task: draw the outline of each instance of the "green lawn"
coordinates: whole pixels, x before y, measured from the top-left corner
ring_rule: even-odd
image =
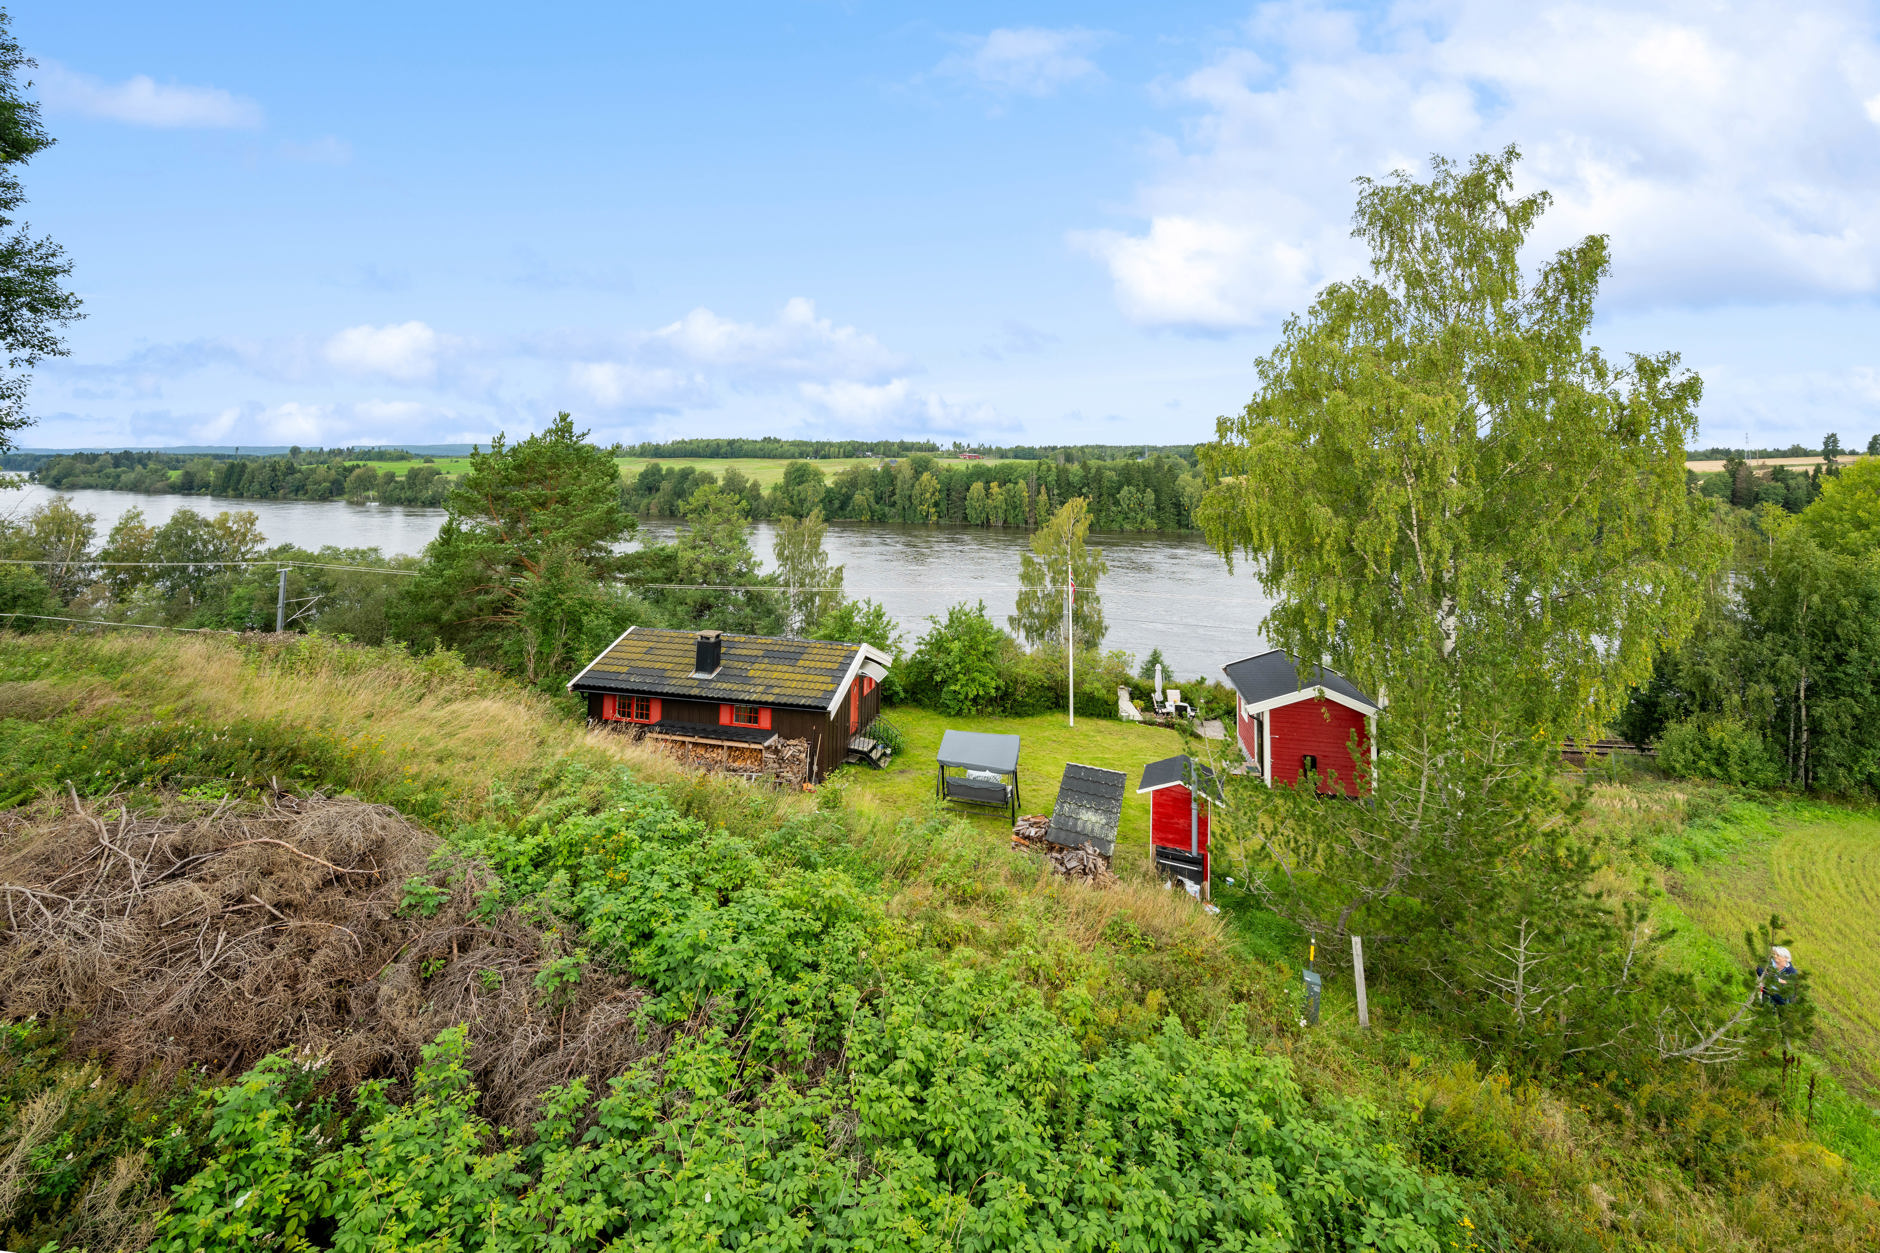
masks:
[[[952,717],[904,705],[887,710],[884,717],[903,732],[908,746],[884,772],[861,766],[846,767],[839,777],[848,785],[852,804],[887,814],[908,814],[932,803],[935,791],[936,757],[943,731],[950,728],[997,734],[1018,734],[1022,741],[1019,763],[1020,814],[1050,814],[1065,765],[1071,762],[1124,771],[1127,781],[1115,860],[1118,872],[1149,875],[1149,797],[1135,793],[1144,764],[1182,752],[1181,738],[1174,730],[1082,716],[1073,730],[1062,713],[1020,718]],[[1005,812],[959,805],[947,806],[991,840],[1009,840],[1011,827]]]

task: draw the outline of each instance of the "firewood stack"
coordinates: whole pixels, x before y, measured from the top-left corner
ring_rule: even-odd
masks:
[[[1013,829],[1014,848],[1036,848],[1044,845],[1050,822],[1049,815],[1028,815],[1019,818]]]
[[[809,779],[809,745],[804,739],[785,739],[778,737],[764,746],[762,758],[762,770],[784,787],[797,787]]]
[[[1067,878],[1084,881],[1099,887],[1107,887],[1117,882],[1110,860],[1087,841],[1077,848],[1069,848],[1050,842],[1046,837],[1050,824],[1049,816],[1025,816],[1014,826],[1012,839],[1014,849],[1044,852],[1054,872]]]

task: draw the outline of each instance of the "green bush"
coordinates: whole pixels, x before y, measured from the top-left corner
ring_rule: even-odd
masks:
[[[15,563],[0,562],[0,628],[24,631],[37,629],[45,625],[31,617],[13,617],[9,615],[41,615],[56,616],[61,613],[58,599],[38,572],[30,567]]]
[[[1783,777],[1782,769],[1755,730],[1734,719],[1702,717],[1670,724],[1659,738],[1659,765],[1668,773],[1678,777],[1711,779],[1738,785],[1763,788],[1776,786]]]
[[[343,1128],[301,1092],[291,1058],[277,1056],[216,1095],[212,1158],[179,1193],[158,1237],[165,1251],[256,1245],[273,1232],[333,1249],[1056,1248],[1386,1248],[1435,1252],[1467,1237],[1454,1188],[1419,1172],[1377,1134],[1371,1111],[1305,1100],[1285,1059],[1257,1050],[1238,1013],[1197,1035],[1172,1016],[1129,1045],[1090,1044],[1087,999],[1053,1008],[1011,971],[912,947],[883,904],[840,871],[804,864],[803,831],[780,829],[753,840],[684,816],[662,791],[620,779],[592,813],[558,801],[524,822],[469,833],[517,892],[550,901],[598,956],[633,970],[649,990],[641,1030],[671,1032],[671,1043],[594,1093],[584,1077],[546,1094],[532,1138],[512,1141],[478,1117],[462,1028],[439,1037],[401,1105],[369,1083]]]

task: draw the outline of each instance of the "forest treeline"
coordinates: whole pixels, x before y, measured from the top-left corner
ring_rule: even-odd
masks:
[[[956,461],[921,453],[872,466],[851,466],[830,476],[816,463],[796,460],[786,465],[782,479],[766,491],[734,466],[722,475],[690,466],[667,467],[655,461],[624,482],[626,507],[643,518],[682,516],[693,493],[708,485],[743,500],[751,518],[802,517],[819,510],[827,519],[871,522],[1036,528],[1066,501],[1079,496],[1089,501],[1094,528],[1101,531],[1191,531],[1204,484],[1199,470],[1179,458],[1157,453],[1145,460],[1093,461]]]
[[[954,460],[923,451],[839,470],[832,476],[812,459],[789,459],[781,481],[765,488],[733,465],[723,471],[655,463],[619,479],[624,507],[639,517],[682,517],[696,490],[711,485],[742,501],[749,520],[805,516],[819,509],[828,520],[1034,528],[1065,501],[1081,495],[1090,502],[1094,527],[1103,531],[1185,531],[1194,529],[1193,510],[1203,490],[1201,475],[1191,462],[1164,450],[1142,457],[1108,460],[1062,454],[1058,460]],[[58,455],[37,465],[37,482],[56,491],[98,489],[258,500],[328,500],[436,507],[445,505],[452,480],[426,458],[419,462],[408,453],[371,452],[374,461],[414,461],[405,469],[362,464],[343,453],[296,449],[285,455],[248,458],[174,454],[145,450]],[[829,451],[846,445],[783,441],[684,440],[687,456],[705,456],[689,446],[710,447],[713,456],[731,456],[732,445],[759,444]]]
[[[1752,510],[1762,505],[1776,505],[1791,514],[1798,514],[1820,495],[1824,482],[1842,471],[1844,453],[1837,434],[1828,434],[1819,450],[1794,445],[1787,449],[1740,451],[1710,449],[1693,455],[1692,460],[1720,460],[1725,464],[1716,472],[1687,471],[1693,489],[1709,498],[1726,502],[1739,509]],[[1759,466],[1752,464],[1755,460],[1771,458],[1796,458],[1813,455],[1821,457],[1817,465],[1797,467],[1783,465]],[[1880,435],[1874,436],[1867,445],[1867,457],[1880,457]]]
[[[94,489],[268,500],[373,500],[387,504],[441,506],[448,490],[448,480],[427,457],[401,474],[393,468],[380,469],[356,461],[357,451],[295,450],[287,454],[258,457],[217,456],[144,450],[65,454],[49,458],[35,469],[38,483],[58,491]],[[412,454],[399,450],[370,450],[373,461],[418,461]]]

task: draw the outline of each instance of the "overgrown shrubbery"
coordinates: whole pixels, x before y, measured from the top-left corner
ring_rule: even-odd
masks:
[[[1071,997],[1056,1012],[1012,974],[912,948],[875,899],[838,870],[802,864],[815,845],[808,831],[778,830],[762,845],[683,816],[659,790],[628,782],[609,784],[592,812],[578,801],[593,785],[571,777],[562,800],[521,823],[488,823],[467,835],[520,895],[538,895],[581,933],[593,952],[634,971],[651,990],[642,1023],[680,1028],[671,1048],[596,1089],[579,1077],[546,1099],[531,1143],[510,1142],[477,1116],[461,1031],[442,1036],[402,1102],[369,1084],[347,1117],[308,1101],[298,1065],[282,1055],[215,1096],[211,1160],[181,1191],[159,1237],[164,1250],[218,1247],[274,1232],[300,1233],[316,1247],[586,1249],[624,1238],[638,1248],[819,1248],[1198,1247],[1235,1239],[1302,1247],[1438,1249],[1463,1234],[1457,1197],[1378,1142],[1365,1113],[1308,1107],[1282,1061],[1255,1053],[1240,1026],[1194,1034],[1173,1018],[1127,1047],[1086,1044],[1091,1005]]]
[[[991,621],[982,603],[953,605],[944,620],[937,619],[898,668],[901,688],[909,702],[955,715],[982,714],[1021,716],[1065,709],[1070,682],[1063,650],[1049,646],[1028,651]],[[1116,717],[1118,686],[1139,685],[1124,653],[1083,651],[1076,658],[1077,709],[1093,717]]]
[[[1739,720],[1702,716],[1669,724],[1658,740],[1658,764],[1668,773],[1681,778],[1705,778],[1738,785],[1762,788],[1777,786],[1783,779],[1782,764],[1769,753],[1759,733]]]

